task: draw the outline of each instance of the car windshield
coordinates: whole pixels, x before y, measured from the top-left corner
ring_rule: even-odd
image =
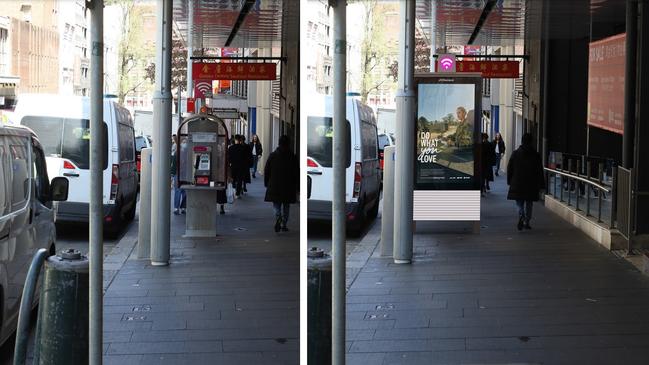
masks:
[[[146,137],[142,136],[139,136],[135,138],[136,151],[139,152],[141,152],[142,148],[146,148],[147,147],[146,142]]]
[[[332,118],[326,117],[313,117],[309,116],[307,119],[307,156],[317,161],[322,167],[332,167],[333,127]],[[351,162],[351,144],[350,125],[348,120],[347,122],[346,139],[345,143],[347,159],[346,166],[349,167]]]
[[[69,160],[81,169],[89,169],[90,133],[89,120],[85,119],[64,118],[35,116],[25,116],[22,120],[21,124],[30,128],[36,133],[43,147],[45,155],[51,157],[59,157]],[[107,168],[107,153],[108,149],[107,126],[103,122],[103,143],[105,147],[103,153],[103,169]]]
[[[379,150],[383,150],[385,147],[390,145],[390,141],[388,136],[384,134],[382,134],[378,136],[378,138]]]

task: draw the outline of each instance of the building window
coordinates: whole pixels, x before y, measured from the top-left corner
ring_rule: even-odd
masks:
[[[486,78],[486,79],[483,80],[483,95],[488,96],[492,95],[491,94],[491,79]]]
[[[0,74],[9,74],[8,65],[9,56],[8,53],[8,45],[7,47],[8,39],[8,30],[0,27]]]

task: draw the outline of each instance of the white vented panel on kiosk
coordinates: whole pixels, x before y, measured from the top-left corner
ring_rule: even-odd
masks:
[[[480,191],[472,190],[415,190],[413,198],[413,219],[416,221],[480,221]]]

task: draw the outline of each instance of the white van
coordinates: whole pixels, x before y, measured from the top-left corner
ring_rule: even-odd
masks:
[[[346,214],[351,232],[358,233],[362,227],[365,218],[373,218],[377,215],[380,195],[380,184],[377,127],[373,111],[356,98],[347,97],[347,125],[346,142],[348,159],[345,163],[346,169]],[[333,125],[332,121],[333,109],[333,100],[331,96],[319,96],[308,106],[307,131],[308,219],[330,220],[332,212],[333,180],[332,157]]]
[[[90,102],[88,97],[35,94],[24,94],[19,97],[15,114],[15,121],[30,128],[40,137],[45,153],[50,176],[66,176],[70,181],[70,192],[67,202],[58,204],[57,222],[89,222],[90,181],[89,159],[90,137],[89,121],[90,115]],[[130,113],[116,102],[114,98],[104,98],[103,142],[106,147],[103,153],[103,190],[104,222],[107,233],[114,235],[120,230],[123,220],[132,220],[135,214],[137,191],[137,175],[133,123]]]
[[[3,126],[0,123],[0,346],[15,331],[24,282],[33,256],[37,250],[43,248],[54,254],[55,248],[56,229],[54,224],[55,212],[51,201],[65,200],[68,190],[68,180],[62,177],[54,178],[51,183],[48,177],[44,153],[39,141],[34,133],[27,128]]]

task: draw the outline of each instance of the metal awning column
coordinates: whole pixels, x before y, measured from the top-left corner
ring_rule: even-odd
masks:
[[[193,44],[194,4],[194,0],[188,0],[188,13],[187,34],[186,38],[187,56],[187,69],[186,73],[187,79],[187,98],[193,98],[193,85],[192,74],[193,76],[192,66],[193,62],[191,58],[193,55]]]
[[[400,24],[398,74],[398,86],[396,96],[396,118],[398,125],[396,131],[396,151],[394,207],[395,224],[394,231],[394,250],[393,255],[395,263],[410,263],[413,255],[413,209],[414,157],[412,147],[415,143],[415,115],[416,91],[414,87],[415,9],[415,0],[405,0],[400,3]]]
[[[154,96],[153,114],[154,126],[152,185],[151,230],[151,264],[155,266],[168,266],[170,253],[170,217],[171,211],[170,169],[172,110],[171,76],[172,0],[157,1],[157,27],[155,81],[156,89]]]
[[[91,15],[91,30],[90,89],[90,181],[89,246],[89,365],[102,365],[103,343],[103,163],[102,155],[107,146],[103,146],[102,129],[104,109],[103,104],[103,18],[104,0],[94,0],[90,3]]]
[[[632,168],[634,164],[633,157],[635,146],[634,147],[635,134],[636,90],[636,75],[638,19],[638,4],[637,0],[626,0],[626,47],[625,80],[625,88],[624,93],[625,97],[624,120],[623,147],[623,160],[622,165],[626,168]]]

